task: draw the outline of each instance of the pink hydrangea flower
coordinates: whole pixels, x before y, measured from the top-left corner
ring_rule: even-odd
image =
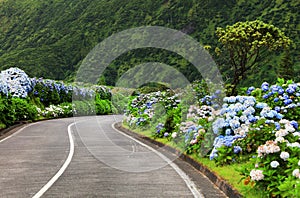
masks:
[[[264,179],[263,171],[262,170],[258,170],[255,169],[251,170],[250,175],[250,176],[253,181],[259,181]]]

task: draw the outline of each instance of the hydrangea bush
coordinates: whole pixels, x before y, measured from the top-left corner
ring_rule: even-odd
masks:
[[[150,128],[154,126],[156,129],[154,133],[153,132],[154,137],[169,137],[172,131],[174,131],[177,126],[176,124],[179,124],[181,120],[181,110],[179,96],[175,94],[170,90],[161,92],[161,91],[144,94],[140,94],[132,98],[129,103],[128,108],[125,114],[126,118],[124,121],[132,128],[140,127],[145,128]]]
[[[256,156],[252,161],[252,167],[247,167],[242,171],[247,185],[250,181],[254,187],[261,191],[263,196],[270,197],[276,196],[291,197],[297,197],[300,188],[299,183],[299,174],[297,174],[300,164],[300,133],[298,130],[298,126],[297,122],[284,119],[279,121],[280,129],[276,129],[271,132],[273,138],[271,138],[257,148],[257,152]],[[259,175],[253,174],[259,172]]]
[[[31,78],[22,70],[18,68],[10,68],[0,72],[0,88],[1,102],[0,107],[2,114],[0,122],[1,128],[3,128],[13,124],[15,121],[19,121],[24,119],[31,120],[39,119],[43,117],[47,118],[66,117],[74,115],[72,114],[79,115],[102,114],[111,113],[112,109],[110,101],[111,97],[111,90],[104,86],[100,86],[96,85],[88,87],[82,85],[66,84],[64,82],[47,79],[37,78]],[[69,105],[73,102],[76,105]],[[70,108],[74,108],[71,112]],[[93,105],[90,104],[92,101]]]
[[[172,135],[173,141],[174,141],[178,144],[185,149],[188,154],[194,153],[198,153],[201,154],[201,150],[203,141],[205,140],[209,140],[210,138],[208,137],[209,133],[206,132],[211,128],[210,120],[211,121],[214,119],[216,114],[215,110],[211,107],[206,105],[201,106],[201,107],[197,105],[191,105],[188,110],[187,117],[186,115],[186,120],[180,123],[179,131],[173,132]]]
[[[243,95],[224,97],[222,107],[218,108],[213,101],[220,101],[216,93],[210,96],[199,85],[195,87],[200,93],[196,94],[196,98],[198,102],[189,107],[185,118],[179,119],[174,123],[177,127],[173,128],[172,131],[166,129],[166,123],[161,122],[156,124],[154,131],[162,137],[175,142],[189,154],[194,153],[200,154],[204,147],[210,145],[208,157],[213,160],[219,165],[224,165],[238,162],[246,162],[247,166],[241,169],[241,174],[244,175],[244,184],[251,184],[251,186],[260,192],[262,197],[297,197],[300,192],[299,180],[300,176],[300,132],[298,128],[300,112],[300,84],[279,79],[277,84],[271,85],[265,82],[260,88],[248,87]],[[155,119],[156,115],[161,115],[161,111],[157,110],[152,106],[160,100],[152,98],[150,95],[145,98],[144,96],[139,96],[131,100],[130,109],[135,109],[131,113],[127,114],[128,123],[135,127],[143,126],[145,123],[149,123]],[[163,105],[170,109],[175,101],[168,101]],[[210,140],[212,144],[206,143]],[[159,93],[152,93],[153,96]]]
[[[0,92],[7,96],[9,94],[14,97],[25,98],[27,97],[28,93],[32,91],[33,87],[32,81],[24,71],[18,68],[10,68],[8,69],[0,72]]]
[[[299,120],[300,118],[300,83],[294,83],[293,81],[289,81],[285,82],[284,80],[279,78],[277,84],[273,85],[268,85],[270,84],[266,82],[262,84],[261,88],[256,88],[252,87],[248,88],[247,93],[248,95],[252,95],[256,97],[258,100],[263,101],[268,104],[268,107],[273,110],[279,113],[284,114],[285,118],[291,120]]]

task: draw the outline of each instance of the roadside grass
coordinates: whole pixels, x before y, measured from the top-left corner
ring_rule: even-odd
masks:
[[[6,125],[0,122],[0,130],[3,129],[7,128],[6,127]]]
[[[260,193],[251,188],[251,184],[245,185],[242,180],[242,176],[241,176],[239,171],[238,170],[243,166],[247,166],[248,163],[233,164],[224,166],[216,166],[215,162],[207,158],[203,157],[201,157],[195,153],[188,156],[190,156],[190,157],[210,170],[215,173],[229,184],[235,189],[244,197],[250,198],[254,198],[261,197]],[[182,149],[179,148],[177,144],[176,145],[173,141],[169,141],[165,138],[153,138],[151,130],[147,129],[143,130],[139,128],[133,129],[129,128],[129,126],[123,124],[122,126],[134,132],[147,137],[154,139],[159,142],[172,147],[182,152]]]

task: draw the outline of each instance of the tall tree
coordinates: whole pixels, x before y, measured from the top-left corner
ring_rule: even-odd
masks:
[[[278,77],[283,78],[287,80],[293,80],[294,78],[294,71],[295,73],[293,66],[293,62],[292,58],[290,54],[290,52],[287,48],[283,54],[282,58],[281,59],[281,63],[279,65],[277,73]]]
[[[223,50],[229,57],[229,61],[233,68],[232,87],[231,94],[235,94],[237,86],[241,81],[246,78],[246,73],[252,70],[255,66],[259,65],[257,63],[265,59],[266,52],[270,52],[279,50],[283,48],[287,48],[291,45],[291,40],[278,28],[272,25],[263,22],[259,20],[254,21],[238,22],[231,26],[226,26],[226,28],[217,28],[216,33],[219,39],[225,50]]]

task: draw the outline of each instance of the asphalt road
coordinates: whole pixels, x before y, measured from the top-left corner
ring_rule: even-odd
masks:
[[[120,120],[120,116],[99,116],[94,117],[70,118],[44,121],[26,125],[10,136],[0,141],[0,197],[108,197],[225,197],[209,180],[186,163],[178,159],[169,159],[153,148],[125,135],[113,128],[112,124]]]

